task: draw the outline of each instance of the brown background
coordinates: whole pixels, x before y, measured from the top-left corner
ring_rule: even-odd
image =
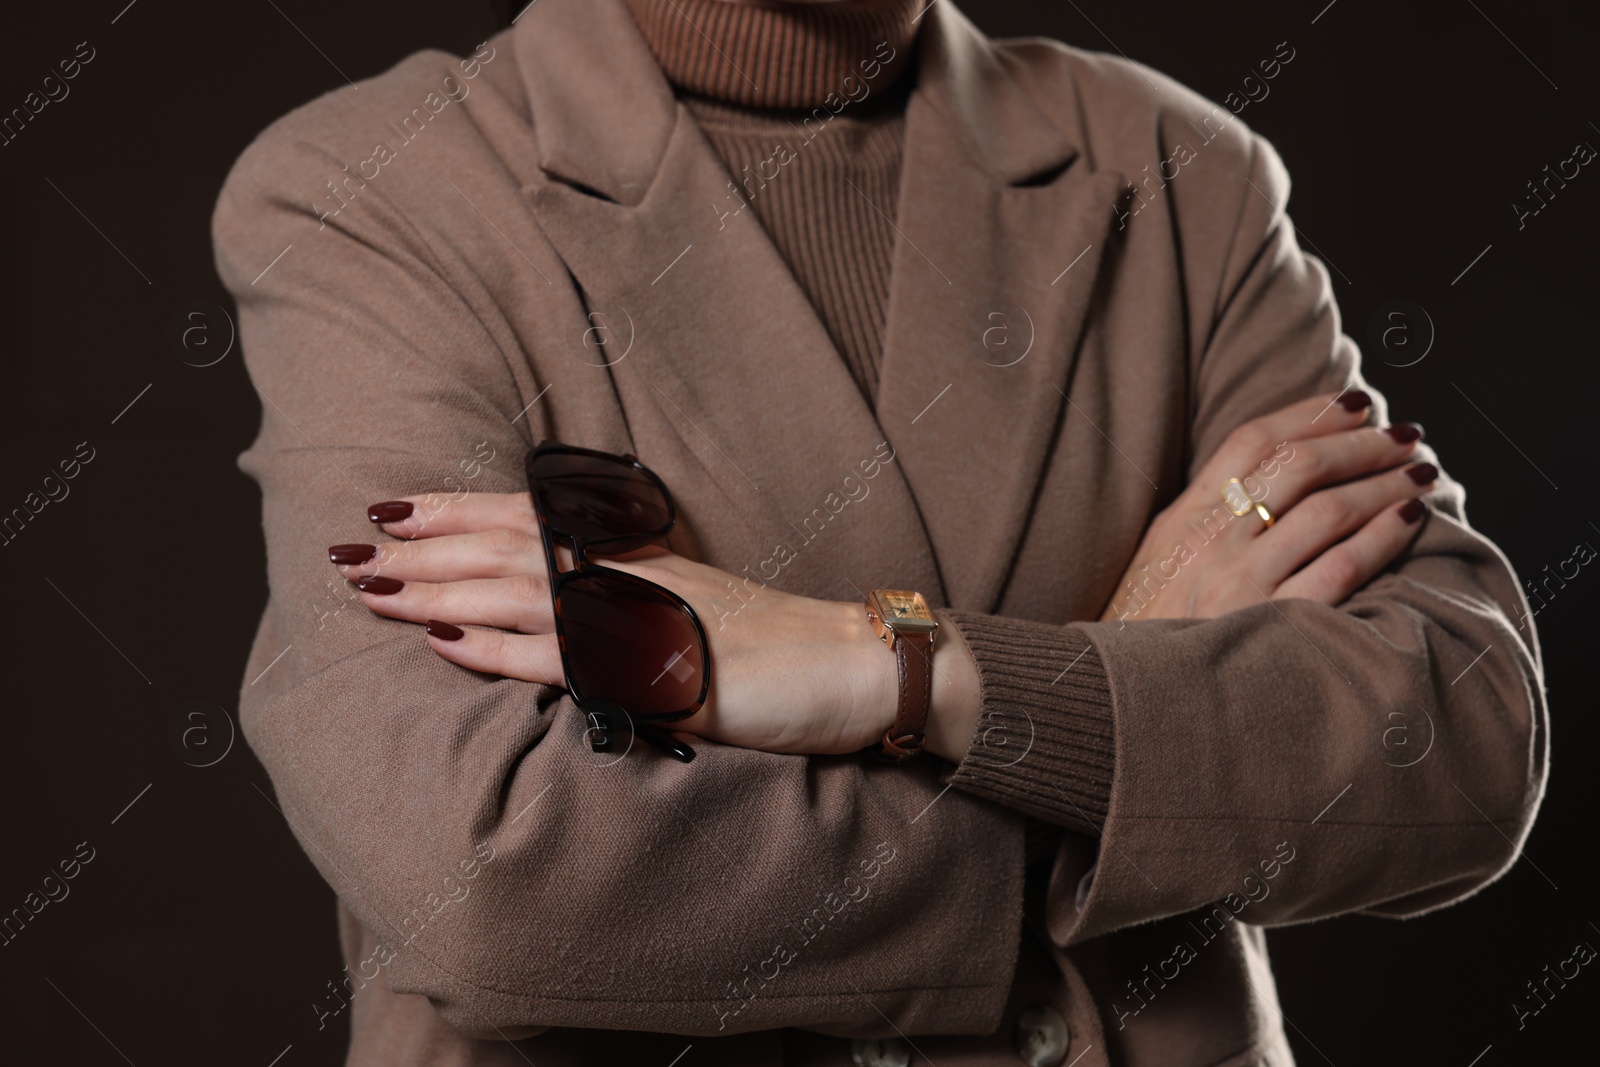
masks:
[[[237,1063],[294,1066],[342,1062],[343,1028],[317,1029],[311,1003],[339,973],[331,898],[270,803],[267,778],[241,742],[224,750],[247,646],[266,596],[256,488],[234,467],[260,416],[236,350],[209,367],[189,366],[221,350],[227,322],[210,312],[185,350],[169,341],[170,324],[195,301],[229,306],[212,269],[207,223],[229,164],[260,128],[295,105],[430,46],[465,52],[509,19],[493,0],[284,0],[222,4],[183,0],[100,0],[8,14],[0,43],[0,113],[8,113],[85,39],[97,55],[1,154],[0,513],[9,513],[85,440],[95,457],[0,553],[6,597],[0,913],[8,913],[84,840],[96,857],[0,954],[0,1060],[92,1065]],[[1529,579],[1557,567],[1581,540],[1600,547],[1600,509],[1593,505],[1596,256],[1600,169],[1588,167],[1519,232],[1512,203],[1528,180],[1600,138],[1586,5],[1479,2],[1415,5],[1358,3],[1036,4],[969,3],[967,14],[993,35],[1042,34],[1145,61],[1219,100],[1286,40],[1297,56],[1240,116],[1275,142],[1298,183],[1291,209],[1304,241],[1328,260],[1349,331],[1368,348],[1368,377],[1390,396],[1397,417],[1419,420],[1469,494],[1470,515]],[[1419,922],[1348,919],[1275,932],[1271,939],[1289,1031],[1302,1064],[1566,1062],[1588,1039],[1600,978],[1582,972],[1519,1032],[1510,1002],[1583,939],[1600,948],[1592,857],[1596,785],[1581,763],[1594,752],[1593,685],[1582,665],[1593,651],[1600,567],[1583,568],[1540,614],[1557,745],[1550,792],[1521,864],[1474,900]],[[1373,344],[1368,325],[1395,301],[1408,301],[1410,349]],[[1426,358],[1410,366],[1428,330],[1419,306],[1438,334]],[[223,710],[185,719],[195,700]]]

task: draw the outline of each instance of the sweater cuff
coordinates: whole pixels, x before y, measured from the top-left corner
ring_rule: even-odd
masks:
[[[1074,830],[1098,834],[1107,819],[1115,759],[1111,693],[1104,666],[1094,645],[1082,629],[961,611],[944,610],[940,613],[957,629],[976,661],[981,685],[981,713],[969,751],[946,779],[952,785],[1048,822]]]

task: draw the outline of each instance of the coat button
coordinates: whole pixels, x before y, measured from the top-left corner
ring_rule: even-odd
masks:
[[[1051,1007],[1042,1005],[1029,1008],[1018,1017],[1015,1035],[1015,1048],[1022,1061],[1030,1067],[1057,1067],[1065,1058],[1070,1046],[1070,1034],[1066,1023],[1061,1014]]]
[[[851,1051],[854,1064],[858,1067],[908,1067],[910,1060],[910,1052],[907,1044],[903,1039],[896,1037],[885,1039],[857,1039],[852,1041]]]

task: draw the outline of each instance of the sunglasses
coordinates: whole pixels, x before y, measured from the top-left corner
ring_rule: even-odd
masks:
[[[546,442],[526,454],[525,468],[548,567],[556,631],[566,686],[589,725],[588,737],[594,752],[610,750],[614,734],[623,728],[683,762],[693,760],[695,751],[660,726],[691,716],[703,706],[711,684],[708,644],[702,623],[687,601],[668,589],[628,573],[593,563],[589,557],[627,553],[664,537],[675,523],[675,506],[663,481],[634,457]],[[560,572],[555,548],[558,540],[570,548],[573,570]]]

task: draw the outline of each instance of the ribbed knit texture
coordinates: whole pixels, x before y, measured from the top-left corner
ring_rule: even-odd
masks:
[[[626,0],[631,11],[669,80],[686,91],[732,103],[767,109],[807,109],[824,104],[829,93],[849,95],[846,76],[863,77],[862,61],[870,60],[883,42],[895,52],[872,81],[888,84],[907,66],[921,4],[915,0],[844,0],[828,3],[768,5],[717,0]]]
[[[881,104],[872,114],[832,116],[826,123],[804,112],[786,119],[733,108],[700,97],[685,100],[733,176],[734,184],[720,210],[734,213],[721,220],[727,226],[758,224],[763,227],[812,305],[869,403],[875,403],[881,364],[894,238],[893,224],[901,166],[904,126],[899,92],[879,100],[869,98],[860,108]]]
[[[1115,752],[1109,681],[1096,649],[1081,630],[948,609],[942,613],[958,629],[978,664],[982,694],[982,714],[970,751],[948,778],[954,785],[1056,825],[1097,835],[1105,823],[1110,797]]]
[[[761,224],[806,295],[869,403],[876,401],[892,261],[908,79],[901,78],[911,57],[918,4],[907,0],[861,0],[777,8],[712,0],[627,0],[653,53],[731,174],[720,226]]]

